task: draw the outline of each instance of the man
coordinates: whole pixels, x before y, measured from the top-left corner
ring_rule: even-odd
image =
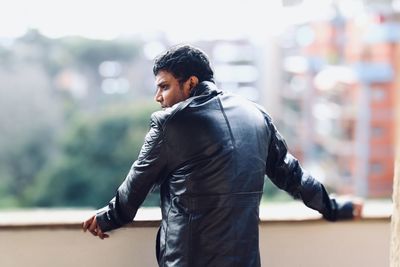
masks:
[[[261,107],[245,99],[219,91],[214,83],[213,73],[206,55],[197,48],[185,45],[174,47],[156,58],[153,69],[157,90],[155,99],[164,109],[151,115],[151,126],[139,155],[123,183],[118,189],[115,197],[106,208],[84,222],[83,227],[102,239],[109,236],[104,233],[116,229],[132,221],[136,213],[149,191],[156,186],[160,186],[162,220],[157,239],[157,258],[160,266],[219,266],[260,266],[258,230],[259,214],[259,205],[262,194],[265,174],[279,187],[322,214],[324,218],[331,221],[354,218],[353,211],[359,212],[351,202],[340,204],[334,199],[330,199],[322,184],[304,172],[297,160],[288,151],[285,142],[274,126],[271,119]]]

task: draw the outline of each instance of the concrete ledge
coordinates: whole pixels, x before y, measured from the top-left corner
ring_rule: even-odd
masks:
[[[6,210],[0,211],[0,229],[14,229],[55,228],[69,228],[73,229],[80,228],[83,220],[94,214],[97,210],[89,209],[23,209],[21,210]],[[319,222],[324,221],[321,217],[319,213],[306,207],[300,202],[273,203],[260,206],[260,224],[305,223]],[[392,203],[388,200],[384,201],[367,201],[364,208],[362,221],[390,221],[392,210]],[[161,219],[161,213],[159,208],[140,208],[134,221],[125,227],[158,227]]]
[[[1,267],[39,266],[44,267],[85,267],[94,266],[98,267],[119,266],[123,267],[138,266],[157,266],[155,255],[155,239],[160,219],[160,212],[158,208],[140,210],[136,220],[127,226],[110,233],[110,238],[105,241],[95,238],[90,234],[81,232],[81,222],[94,213],[92,209],[81,210],[71,209],[50,209],[7,211],[0,211],[0,250],[5,256],[1,261]],[[314,267],[348,267],[361,266],[366,267],[389,266],[390,222],[391,204],[387,202],[378,204],[367,202],[365,209],[365,216],[362,220],[329,223],[321,219],[319,215],[306,208],[300,203],[269,204],[261,207],[259,234],[262,266],[277,267],[301,266]]]

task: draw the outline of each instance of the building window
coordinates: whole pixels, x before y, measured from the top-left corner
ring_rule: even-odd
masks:
[[[371,173],[376,174],[381,174],[383,171],[383,165],[381,163],[377,162],[372,162],[370,165],[370,169]]]
[[[372,100],[376,102],[380,102],[384,100],[386,97],[387,92],[382,88],[373,88],[371,94]]]
[[[374,126],[376,127],[372,127],[371,132],[372,137],[375,138],[380,138],[384,135],[384,131],[385,132],[383,127]]]

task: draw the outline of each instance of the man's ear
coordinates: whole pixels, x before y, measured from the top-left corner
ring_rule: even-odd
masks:
[[[192,89],[198,85],[199,81],[199,79],[195,76],[191,76],[186,82],[187,84],[186,89],[187,91],[185,92],[189,95]]]
[[[189,78],[190,82],[190,88],[192,89],[198,85],[199,81],[199,80],[196,76],[192,76]]]

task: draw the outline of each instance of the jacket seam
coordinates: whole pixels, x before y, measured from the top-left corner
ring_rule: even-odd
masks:
[[[233,159],[234,163],[233,166],[237,166],[237,160],[236,151],[237,153],[236,146],[236,142],[232,132],[231,126],[227,117],[220,98],[218,95],[217,100],[221,111],[225,120],[226,125],[227,125],[231,140],[232,144],[233,152]],[[234,176],[237,176],[237,168],[234,168],[233,173]]]
[[[189,231],[188,241],[189,253],[188,258],[189,266],[193,266],[192,261],[192,230],[192,213],[190,213],[189,216],[189,226],[188,233]]]
[[[219,97],[217,98],[219,106],[224,118],[228,128],[229,132],[233,147],[235,148],[236,147],[236,143],[232,132],[230,124],[228,120],[225,112],[220,99]]]
[[[164,242],[165,246],[163,251],[162,256],[160,254],[161,260],[161,266],[165,266],[166,255],[167,251],[168,244],[167,243],[168,232],[169,226],[169,214],[171,210],[172,206],[172,204],[170,200],[170,205],[168,211],[166,215],[166,221],[165,219],[166,225],[166,226],[164,230],[165,231],[164,236]]]

